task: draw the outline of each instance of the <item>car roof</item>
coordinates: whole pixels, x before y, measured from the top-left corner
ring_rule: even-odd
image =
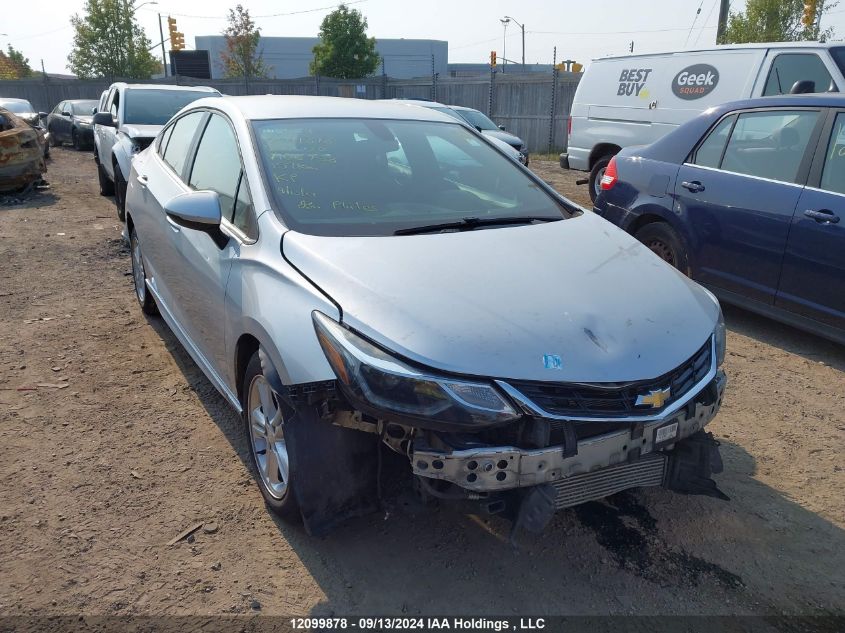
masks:
[[[220,98],[202,98],[187,106],[184,110],[206,107],[237,111],[247,120],[276,119],[329,118],[351,118],[415,120],[456,123],[455,118],[429,108],[421,107],[411,108],[406,104],[393,102],[389,100],[371,100],[350,98],[290,95],[263,95],[259,96],[224,96]]]
[[[824,49],[845,46],[845,42],[841,41],[820,42],[816,41],[798,41],[794,42],[743,43],[739,44],[726,44],[710,47],[668,50],[648,53],[613,55],[593,59],[592,62],[599,62],[623,59],[633,59],[639,57],[650,57],[669,56],[679,54],[719,52],[719,51],[741,49],[763,50],[788,48],[805,49]]]
[[[708,113],[718,111],[722,113],[735,110],[766,107],[845,107],[845,95],[837,93],[811,93],[813,94],[781,95],[753,98],[728,102],[707,110]]]
[[[131,84],[123,82],[116,82],[111,86],[120,87],[126,90],[142,89],[147,90],[166,90],[189,91],[195,91],[215,93],[219,92],[217,89],[206,86],[187,86],[164,84]]]
[[[92,98],[88,99],[71,99],[65,100],[65,102],[72,103],[86,102],[93,101],[95,102],[99,100],[96,98]]]
[[[15,98],[4,98],[0,97],[0,103],[30,103],[27,99]]]

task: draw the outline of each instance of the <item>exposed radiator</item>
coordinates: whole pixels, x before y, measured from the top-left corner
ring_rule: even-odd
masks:
[[[633,487],[658,486],[662,484],[668,459],[665,455],[658,453],[644,456],[635,462],[620,464],[592,472],[572,476],[552,483],[556,491],[555,508],[561,509],[608,496]]]

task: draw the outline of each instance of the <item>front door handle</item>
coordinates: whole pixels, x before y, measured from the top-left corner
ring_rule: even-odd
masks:
[[[146,186],[148,182],[148,177],[145,175],[139,175],[137,178],[137,182],[138,182],[140,186],[145,187],[147,187]]]
[[[681,183],[682,187],[688,190],[693,193],[701,192],[705,190],[705,186],[701,182],[697,181],[685,181]]]
[[[837,224],[841,219],[831,211],[826,209],[820,210],[805,210],[804,213],[805,216],[813,219],[817,222],[823,224]]]

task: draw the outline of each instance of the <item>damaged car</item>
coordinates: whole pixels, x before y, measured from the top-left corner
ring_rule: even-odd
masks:
[[[15,192],[41,181],[46,168],[42,147],[43,137],[40,132],[15,114],[4,108],[0,107],[0,192]]]
[[[39,146],[45,159],[49,158],[50,141],[51,140],[49,131],[44,127],[43,122],[48,113],[36,111],[30,102],[24,99],[10,98],[0,98],[0,107],[13,113],[33,128],[38,131],[38,140]]]
[[[395,451],[422,496],[477,503],[482,511],[510,516],[515,526],[539,532],[558,510],[634,487],[651,486],[721,496],[710,475],[721,470],[717,441],[704,429],[719,410],[725,390],[725,327],[718,301],[633,238],[571,202],[496,149],[484,135],[449,116],[428,109],[354,99],[286,96],[203,98],[179,112],[133,161],[125,200],[135,293],[144,313],[160,314],[211,382],[242,417],[258,485],[269,508],[284,518],[303,521],[309,534],[322,534],[344,520],[379,508],[383,451]]]

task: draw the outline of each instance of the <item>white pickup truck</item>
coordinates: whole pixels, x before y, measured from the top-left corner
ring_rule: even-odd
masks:
[[[97,165],[101,196],[114,195],[119,219],[123,222],[125,214],[126,179],[129,175],[131,159],[138,152],[147,147],[170,118],[185,106],[200,98],[222,95],[216,90],[206,86],[193,87],[150,84],[129,84],[120,82],[113,84],[103,93],[94,118],[95,161]]]

